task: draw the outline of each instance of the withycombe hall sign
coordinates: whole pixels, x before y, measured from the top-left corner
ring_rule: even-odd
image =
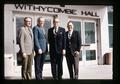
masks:
[[[49,6],[45,7],[39,5],[27,4],[15,4],[15,8],[17,9],[26,10],[39,11],[45,12],[46,11],[52,13],[61,13],[70,14],[77,15],[77,10],[73,9],[63,9],[56,7],[47,7]],[[86,11],[81,11],[81,15],[89,16],[87,15],[92,16],[98,17],[98,16],[96,12]]]

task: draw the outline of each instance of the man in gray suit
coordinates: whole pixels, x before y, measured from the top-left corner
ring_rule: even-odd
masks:
[[[36,55],[34,58],[35,62],[35,75],[37,80],[42,80],[43,79],[42,76],[43,66],[45,58],[45,54],[47,46],[46,36],[44,28],[44,20],[46,20],[42,17],[39,17],[37,21],[37,25],[33,28],[34,40],[34,44],[35,48],[34,46]]]
[[[22,57],[22,70],[21,68],[22,72],[21,70],[22,74],[22,79],[24,80],[26,80],[29,79],[27,80],[31,79],[31,74],[32,70],[31,72],[32,67],[33,53],[34,45],[33,41],[34,43],[33,39],[33,35],[31,27],[31,18],[29,17],[25,17],[24,20],[24,27],[22,27],[19,33],[19,42],[20,50]]]

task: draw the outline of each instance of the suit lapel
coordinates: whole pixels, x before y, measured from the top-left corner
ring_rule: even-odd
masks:
[[[51,28],[51,33],[54,34],[54,27]]]
[[[73,38],[75,33],[74,34],[74,29],[71,36],[71,40]]]
[[[32,30],[26,27],[25,28],[26,33],[28,33],[33,40],[33,35]]]
[[[59,35],[60,31],[60,27],[58,27],[58,32],[57,32]]]

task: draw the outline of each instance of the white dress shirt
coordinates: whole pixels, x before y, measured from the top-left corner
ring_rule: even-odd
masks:
[[[70,39],[72,35],[73,31],[73,30],[69,31],[68,32],[68,38]]]

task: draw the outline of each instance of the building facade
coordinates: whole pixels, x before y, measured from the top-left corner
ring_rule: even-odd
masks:
[[[23,21],[24,17],[31,17],[32,19],[32,26],[35,26],[37,23],[37,18],[41,16],[45,18],[45,30],[47,34],[48,29],[53,26],[52,21],[53,23],[53,18],[57,16],[60,20],[60,26],[65,28],[67,32],[67,23],[68,21],[72,21],[75,27],[75,30],[77,30],[80,32],[82,41],[82,45],[80,55],[80,65],[103,65],[105,60],[104,56],[108,53],[111,55],[106,58],[108,61],[109,59],[110,64],[112,64],[112,57],[113,37],[113,11],[112,6],[107,7],[109,6],[99,5],[101,6],[93,5],[66,5],[63,7],[62,7],[59,5],[54,5],[28,4],[5,4],[4,7],[4,53],[4,71],[5,71],[4,75],[7,76],[11,76],[18,73],[20,71],[21,67],[21,59],[17,54],[19,50],[19,47],[16,40],[19,28],[21,28],[23,25]],[[49,52],[46,56],[46,60],[45,64],[47,63],[51,63],[49,61]],[[33,63],[33,71],[34,69],[34,61]]]

